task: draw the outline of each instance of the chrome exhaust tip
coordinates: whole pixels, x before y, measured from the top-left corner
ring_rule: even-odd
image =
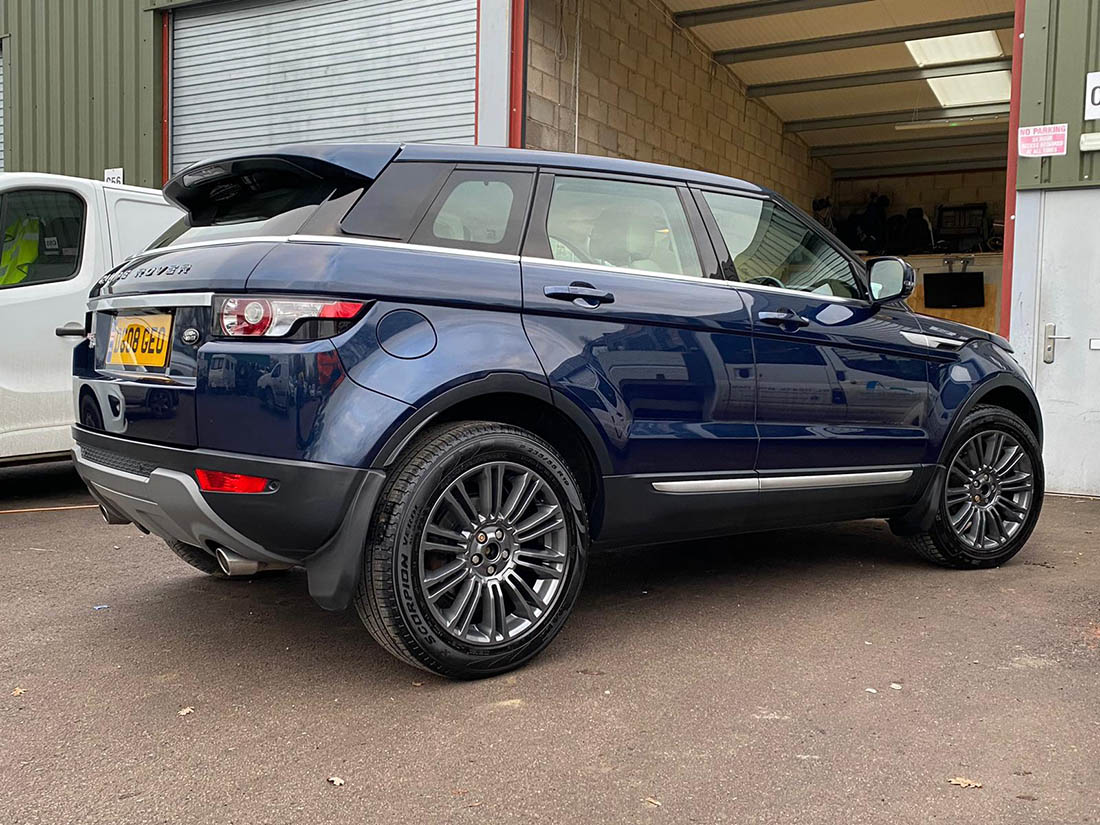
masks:
[[[121,525],[131,523],[129,519],[114,513],[101,504],[99,507],[99,512],[105,523],[112,525]]]
[[[215,557],[222,572],[228,577],[251,576],[263,571],[288,569],[293,565],[273,562],[260,562],[246,558],[219,546],[215,552]]]

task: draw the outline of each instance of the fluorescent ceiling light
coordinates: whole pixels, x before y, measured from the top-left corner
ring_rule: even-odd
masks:
[[[906,45],[916,63],[920,66],[940,65],[961,62],[973,61],[1004,56],[999,39],[994,31],[984,31],[918,40],[906,41]]]
[[[998,71],[989,73],[933,78],[926,80],[942,106],[946,107],[982,104],[1010,101],[1011,92],[1011,71]]]
[[[990,116],[948,120],[915,121],[896,124],[894,128],[898,131],[918,130],[940,128],[952,128],[981,125],[1007,123],[1008,115],[994,115]]]

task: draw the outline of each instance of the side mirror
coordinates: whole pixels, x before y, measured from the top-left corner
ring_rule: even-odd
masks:
[[[902,259],[894,257],[871,258],[867,263],[867,268],[873,301],[877,305],[906,299],[913,293],[916,283],[916,275],[912,267]]]

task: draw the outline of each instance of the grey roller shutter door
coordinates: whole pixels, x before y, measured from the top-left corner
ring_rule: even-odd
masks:
[[[173,171],[211,155],[295,142],[414,141],[473,144],[475,131],[477,0],[236,0],[181,8],[174,14],[171,63],[171,158]]]

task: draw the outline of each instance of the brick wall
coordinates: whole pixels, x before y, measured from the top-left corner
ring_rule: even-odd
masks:
[[[812,200],[830,192],[830,169],[821,160],[811,160],[806,144],[796,136],[783,134],[781,121],[769,108],[745,97],[743,85],[729,70],[714,63],[703,45],[687,32],[674,26],[666,8],[653,0],[581,0],[581,36],[577,152],[630,158],[695,168],[747,179],[775,190],[809,210]],[[569,151],[574,149],[574,103],[573,74],[577,0],[529,0],[529,35],[526,143],[529,148]]]
[[[852,209],[864,206],[871,192],[886,195],[892,201],[887,214],[903,213],[910,206],[921,206],[931,220],[935,221],[936,207],[943,204],[955,205],[984,202],[989,203],[990,215],[1000,220],[1005,212],[1006,171],[998,170],[873,179],[841,180],[834,181],[833,194],[834,211],[839,215],[847,215]]]

